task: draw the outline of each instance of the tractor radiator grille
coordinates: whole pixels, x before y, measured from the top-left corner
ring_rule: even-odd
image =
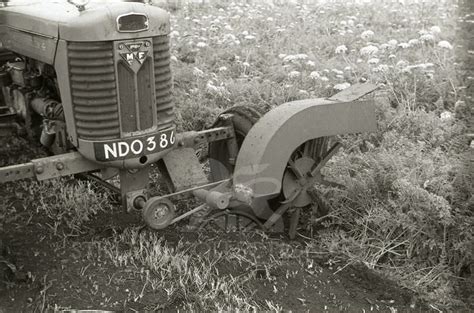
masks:
[[[172,82],[171,78],[170,61],[169,36],[158,36],[153,38],[154,64],[155,90],[156,106],[157,110],[158,124],[160,128],[164,128],[172,126],[174,118],[174,108],[171,95],[171,86]]]
[[[160,130],[172,126],[174,119],[174,109],[171,97],[171,81],[169,37],[165,35],[153,37],[153,59],[147,58],[136,75],[123,61],[118,63],[115,71],[114,48],[113,41],[97,42],[69,42],[68,47],[68,54],[73,110],[78,138],[89,140],[119,139],[122,132],[131,132],[148,129],[156,124]],[[154,79],[155,99],[150,87]],[[156,108],[157,122],[153,122],[153,112]],[[138,108],[131,104],[135,104],[138,96]],[[133,83],[136,76],[137,84]],[[149,64],[153,61],[153,65]]]
[[[133,132],[139,130],[145,130],[153,127],[154,108],[153,89],[153,67],[151,58],[146,58],[136,75],[133,71],[123,60],[117,63],[117,73],[119,89],[120,105],[122,132]],[[138,108],[136,105],[138,98]]]
[[[70,79],[73,107],[77,133],[79,138],[92,140],[105,139],[115,139],[120,137],[120,129],[114,63],[114,59],[112,47],[112,42],[70,42],[68,48],[68,52]]]

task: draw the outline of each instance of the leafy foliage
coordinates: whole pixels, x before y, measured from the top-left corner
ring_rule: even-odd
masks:
[[[424,297],[439,303],[456,303],[455,280],[472,262],[473,226],[473,189],[468,160],[469,142],[466,136],[466,105],[460,105],[453,55],[455,12],[451,3],[395,4],[374,3],[357,5],[335,3],[274,7],[233,3],[221,3],[217,6],[194,7],[186,6],[172,16],[175,94],[179,108],[178,119],[183,130],[208,126],[219,112],[232,105],[247,104],[268,108],[297,99],[328,96],[355,83],[369,81],[382,85],[377,100],[378,131],[373,134],[351,135],[341,138],[345,148],[326,169],[328,176],[345,185],[346,189],[328,189],[325,194],[333,210],[324,230],[319,233],[318,241],[333,251],[395,277],[406,286],[419,292]]]
[[[384,106],[378,132],[363,143],[367,150],[362,153],[358,147],[340,154],[327,169],[330,176],[337,177],[347,188],[343,190],[328,190],[327,198],[333,208],[332,219],[326,224],[328,228],[321,234],[322,242],[334,251],[340,252],[373,268],[377,268],[397,277],[407,286],[422,293],[430,300],[450,302],[454,289],[445,290],[446,286],[453,288],[452,277],[458,275],[463,266],[470,263],[474,256],[470,247],[474,239],[472,229],[474,221],[471,210],[473,204],[472,195],[472,182],[464,168],[465,160],[453,141],[463,139],[464,126],[459,121],[439,119],[434,112],[397,110]],[[351,146],[355,137],[344,138],[346,146]],[[462,146],[467,151],[467,143]]]

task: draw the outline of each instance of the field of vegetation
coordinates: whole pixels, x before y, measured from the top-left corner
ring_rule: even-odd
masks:
[[[17,259],[44,255],[49,260],[35,264],[34,270],[4,262],[22,282],[5,282],[6,294],[0,300],[20,303],[36,311],[84,304],[85,297],[94,308],[153,310],[181,309],[198,311],[233,310],[359,311],[374,309],[417,311],[422,307],[437,311],[469,309],[473,302],[473,178],[468,166],[468,155],[472,152],[466,132],[469,109],[460,99],[454,59],[456,5],[430,3],[407,5],[375,3],[352,5],[334,3],[272,6],[223,1],[217,4],[201,6],[187,5],[171,12],[172,64],[177,123],[180,130],[199,130],[211,126],[219,113],[234,105],[249,105],[269,109],[289,101],[314,97],[327,97],[358,82],[371,82],[381,86],[376,93],[378,129],[375,133],[342,136],[343,147],[325,170],[326,175],[345,187],[322,190],[331,212],[324,220],[309,215],[299,227],[297,240],[260,233],[238,236],[188,232],[185,223],[162,232],[144,231],[138,217],[122,214],[110,199],[87,183],[65,179],[42,183],[23,182],[9,185],[0,192],[0,234],[23,233],[9,240],[10,247],[21,246],[21,239],[36,234],[36,240]],[[375,276],[349,288],[332,274],[345,272],[352,278],[365,271]],[[385,294],[376,299],[354,292],[360,287],[384,290]],[[21,144],[11,139],[4,147],[22,151]],[[183,211],[193,203],[183,202],[178,205]]]
[[[232,4],[198,9],[189,8],[173,17],[173,36],[175,40],[175,82],[179,108],[178,115],[183,129],[196,129],[209,125],[220,111],[237,103],[272,107],[291,100],[328,96],[355,83],[368,81],[381,85],[378,100],[378,131],[374,134],[342,137],[345,149],[328,168],[328,174],[347,188],[326,191],[332,210],[331,217],[323,223],[325,228],[317,233],[316,242],[330,251],[347,257],[348,262],[361,262],[370,267],[389,274],[407,287],[436,302],[453,303],[455,277],[462,276],[472,263],[473,226],[472,207],[472,183],[466,163],[469,144],[464,134],[468,108],[459,102],[453,51],[456,14],[455,6],[424,3],[406,6],[396,4],[384,5],[373,3],[366,5],[328,4],[314,7],[306,6],[265,8],[261,6]]]

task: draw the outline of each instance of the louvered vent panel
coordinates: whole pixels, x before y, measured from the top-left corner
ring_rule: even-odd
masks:
[[[172,79],[170,65],[170,59],[169,36],[158,36],[153,38],[154,64],[155,90],[158,124],[160,128],[165,128],[173,125],[174,117],[174,108],[171,97],[171,89]]]
[[[120,130],[115,77],[113,49],[112,42],[70,42],[68,45],[68,53],[71,89],[74,115],[78,137],[84,139],[92,140],[115,139],[120,137]]]

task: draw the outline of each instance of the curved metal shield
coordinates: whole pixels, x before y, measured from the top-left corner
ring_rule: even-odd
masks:
[[[250,130],[243,143],[237,158],[233,179],[234,189],[245,190],[245,198],[251,198],[252,203],[258,203],[264,198],[268,199],[280,193],[283,176],[288,160],[297,147],[308,140],[325,136],[331,136],[349,133],[371,132],[376,130],[376,119],[373,101],[338,102],[333,100],[318,98],[291,102],[283,104],[272,110],[262,117]],[[252,206],[257,216],[264,218],[270,214],[268,209],[256,204]]]

